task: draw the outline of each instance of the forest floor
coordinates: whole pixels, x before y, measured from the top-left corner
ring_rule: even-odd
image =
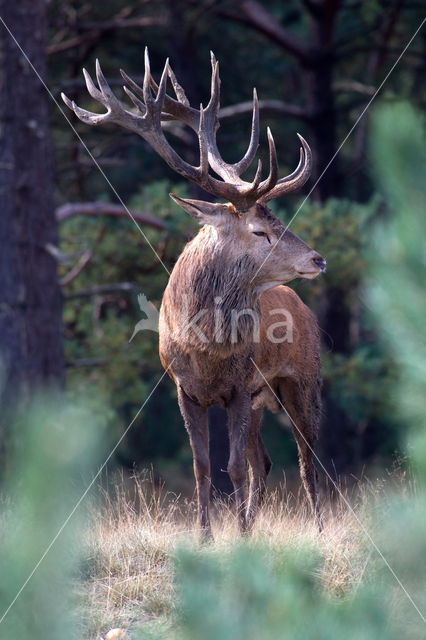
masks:
[[[173,559],[181,547],[190,548],[195,554],[200,547],[198,543],[194,501],[184,499],[153,486],[152,481],[135,479],[132,490],[124,483],[117,483],[113,497],[106,491],[102,503],[93,508],[86,538],[87,560],[78,589],[83,605],[83,637],[92,640],[104,638],[110,629],[145,629],[148,637],[151,629],[172,638],[176,606]],[[261,545],[273,551],[283,548],[295,551],[310,548],[321,554],[322,562],[317,577],[323,589],[333,597],[344,598],[354,593],[363,581],[368,567],[368,576],[374,574],[377,558],[366,531],[371,531],[371,519],[375,504],[383,505],[384,483],[364,480],[334,496],[322,496],[325,526],[323,533],[319,534],[304,500],[281,487],[270,492],[249,539],[244,544]],[[219,557],[240,543],[231,503],[224,500],[215,500],[213,524],[215,542],[208,546],[208,552]]]

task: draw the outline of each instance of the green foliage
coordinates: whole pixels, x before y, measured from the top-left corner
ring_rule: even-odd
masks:
[[[94,256],[85,270],[65,288],[67,297],[64,314],[67,359],[69,364],[68,384],[75,390],[90,388],[96,397],[99,392],[107,394],[121,419],[128,424],[163,373],[158,356],[158,334],[150,331],[139,332],[129,343],[135,325],[144,316],[137,303],[137,294],[142,292],[159,310],[163,291],[167,282],[167,274],[141,234],[130,220],[105,220],[102,240],[97,245],[96,240],[99,234],[99,221],[82,217],[68,220],[62,226],[62,248],[66,253],[75,255],[94,246]],[[179,448],[186,445],[186,439],[177,408],[174,388],[162,383],[143,415],[142,430],[135,427],[120,450],[122,460],[130,465],[141,459],[145,461],[175,456]],[[167,230],[162,232],[144,227],[143,231],[153,246],[162,253],[162,260],[170,271],[174,259],[181,249],[186,238],[196,227],[171,200],[167,194],[171,191],[185,196],[182,185],[171,184],[163,180],[151,184],[136,193],[128,205],[136,210],[147,211],[166,222]],[[114,291],[96,295],[79,295],[95,285],[112,285],[125,282],[134,285],[134,291]],[[158,422],[164,424],[164,428],[158,429]],[[94,365],[85,366],[86,361]]]
[[[339,406],[351,416],[355,422],[364,423],[369,420],[380,420],[386,417],[390,420],[389,411],[389,397],[396,380],[395,364],[388,356],[373,345],[362,345],[349,356],[341,354],[328,354],[323,358],[324,374],[324,379]]]
[[[410,500],[395,500],[378,541],[396,574],[415,604],[424,614],[426,610],[426,592],[424,578],[426,550],[426,423],[424,410],[426,374],[426,349],[424,337],[424,319],[426,311],[424,289],[426,273],[425,244],[426,223],[424,213],[426,190],[424,179],[424,168],[426,163],[424,127],[420,116],[406,104],[398,104],[391,107],[382,107],[374,113],[375,135],[372,142],[372,156],[377,175],[386,198],[391,215],[390,220],[376,227],[370,257],[370,277],[366,290],[366,295],[378,326],[380,340],[393,355],[399,370],[398,380],[394,387],[394,409],[405,424],[409,457],[417,473],[418,495]],[[425,634],[418,629],[420,615],[408,597],[402,598],[398,593],[399,613],[393,618],[401,637],[420,638]]]
[[[90,483],[98,461],[103,460],[106,427],[112,415],[104,403],[93,399],[53,398],[40,397],[26,408],[26,414],[17,418],[15,431],[17,443],[14,458],[11,462],[1,506],[0,523],[1,528],[0,565],[2,584],[0,591],[0,628],[0,638],[18,638],[22,640],[50,640],[78,638],[78,620],[75,614],[76,600],[73,595],[71,581],[75,579],[82,549],[75,545],[82,522],[81,506],[75,510],[76,505]]]
[[[178,591],[178,632],[176,637],[188,640],[215,640],[219,638],[226,640],[275,640],[279,639],[304,640],[339,640],[344,637],[353,640],[372,638],[379,640],[390,640],[399,637],[386,628],[387,614],[383,596],[373,597],[370,589],[365,589],[349,602],[336,600],[325,593],[317,576],[322,559],[314,551],[307,549],[298,552],[279,549],[274,553],[268,548],[244,544],[222,552],[194,552],[183,548],[176,557],[176,583]]]
[[[381,204],[377,197],[372,197],[369,202],[362,204],[348,200],[332,198],[323,203],[308,200],[304,203],[291,226],[292,230],[303,238],[319,252],[327,258],[327,273],[325,277],[326,286],[339,288],[349,293],[356,293],[356,289],[365,270],[365,257],[363,251],[368,241],[368,229],[371,222],[378,213]],[[311,283],[317,290],[324,287],[321,279]]]
[[[381,342],[393,353],[401,372],[399,383],[395,390],[395,403],[399,408],[399,413],[412,424],[417,426],[417,431],[413,433],[413,456],[420,468],[426,471],[424,463],[426,450],[424,400],[426,350],[424,336],[424,320],[426,313],[424,286],[426,271],[426,258],[425,249],[426,223],[424,207],[426,197],[424,177],[424,170],[426,157],[424,131],[420,117],[406,104],[398,104],[391,108],[378,110],[375,115],[376,136],[373,141],[372,152],[378,177],[388,200],[392,218],[387,224],[383,224],[376,230],[373,250],[370,257],[373,276],[369,283],[367,294],[369,304],[379,325]]]

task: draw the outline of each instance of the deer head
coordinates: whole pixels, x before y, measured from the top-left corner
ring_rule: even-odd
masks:
[[[198,220],[201,224],[208,225],[208,234],[215,244],[220,246],[221,259],[224,266],[226,262],[241,264],[245,263],[245,273],[241,275],[241,284],[250,283],[258,293],[264,290],[299,277],[313,279],[327,266],[325,260],[297,236],[287,229],[275,215],[263,204],[255,203],[247,210],[238,209],[232,204],[214,204],[202,201],[185,199],[170,194],[174,201],[190,215]],[[202,237],[203,242],[208,244],[207,237]]]
[[[145,74],[142,88],[122,70],[121,74],[127,85],[123,89],[137,110],[131,112],[116,98],[108,84],[97,60],[96,65],[97,88],[87,71],[83,70],[89,94],[107,109],[106,114],[97,114],[82,109],[62,94],[63,100],[83,122],[92,125],[113,123],[135,132],[148,142],[175,172],[197,184],[212,195],[227,200],[224,204],[184,199],[170,194],[175,202],[200,222],[211,226],[211,232],[216,240],[230,251],[235,259],[240,255],[250,254],[256,267],[253,277],[254,286],[261,290],[299,277],[314,278],[325,269],[326,263],[324,259],[284,226],[265,204],[274,198],[293,191],[302,186],[310,176],[312,156],[308,143],[298,134],[301,144],[298,167],[288,176],[279,179],[277,158],[274,140],[269,127],[267,133],[269,149],[269,174],[262,180],[262,164],[259,160],[253,181],[247,182],[240,177],[253,162],[259,145],[259,109],[256,91],[254,88],[251,135],[247,150],[242,159],[233,164],[226,163],[221,156],[215,139],[219,125],[220,89],[219,64],[211,53],[212,70],[210,99],[205,109],[201,104],[199,110],[191,107],[183,89],[178,83],[167,59],[158,86],[152,78],[148,53],[145,48]],[[198,167],[189,164],[173,150],[163,133],[162,122],[169,120],[180,121],[195,131],[198,137],[200,159]],[[175,99],[166,94],[168,80],[170,80],[175,94]],[[211,175],[211,169],[220,179]]]

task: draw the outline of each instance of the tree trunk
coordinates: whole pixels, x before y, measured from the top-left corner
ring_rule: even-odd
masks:
[[[319,179],[318,185],[314,189],[313,195],[323,201],[331,196],[338,197],[339,189],[337,174],[337,158],[327,167],[336,150],[334,103],[334,96],[332,90],[332,70],[326,58],[314,63],[307,72],[307,79],[309,83],[309,90],[308,97],[310,104],[311,117],[309,122],[312,135],[311,140],[315,161],[312,177],[312,185]]]
[[[34,72],[24,58],[4,26],[0,24],[0,283],[0,428],[7,431],[5,416],[23,405],[33,392],[41,388],[62,385],[64,374],[61,322],[62,303],[55,260],[46,249],[47,244],[57,244],[57,228],[52,201],[53,181],[48,115],[48,95]],[[46,2],[42,0],[0,0],[0,15],[42,77],[46,79]],[[5,432],[1,436],[4,453]]]
[[[337,158],[326,168],[336,150],[335,111],[335,99],[333,90],[334,60],[332,46],[335,18],[339,3],[330,0],[323,3],[314,14],[310,16],[309,39],[311,46],[310,54],[306,62],[302,62],[306,75],[307,98],[310,115],[310,124],[315,162],[313,177],[314,184],[324,172],[313,194],[323,201],[330,197],[339,195],[339,187],[337,177]]]

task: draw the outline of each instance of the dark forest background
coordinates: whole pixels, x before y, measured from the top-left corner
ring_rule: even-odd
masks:
[[[274,132],[282,174],[290,172],[298,162],[298,131],[309,141],[316,159],[312,178],[301,192],[275,202],[276,212],[287,222],[320,177],[291,227],[328,260],[328,272],[318,280],[291,284],[318,316],[323,334],[324,408],[318,455],[331,473],[358,474],[365,468],[388,467],[399,461],[406,428],[395,412],[391,392],[399,373],[376,332],[362,290],[367,265],[366,250],[372,225],[390,215],[387,201],[376,185],[367,158],[371,107],[365,114],[336,156],[336,152],[425,16],[423,3],[406,0],[305,0],[284,2],[245,0],[158,0],[86,2],[23,0],[0,2],[0,165],[0,382],[2,457],[6,463],[13,432],[11,416],[39,387],[65,387],[77,397],[81,391],[107,396],[116,413],[110,420],[110,440],[117,441],[161,376],[156,333],[141,332],[129,343],[135,324],[142,318],[136,295],[143,292],[158,308],[168,275],[120,203],[116,194],[127,204],[169,271],[185,242],[197,231],[195,225],[169,200],[168,191],[200,197],[191,185],[181,182],[140,138],[114,127],[89,128],[77,120],[60,101],[61,90],[83,107],[98,109],[87,95],[81,67],[93,72],[96,57],[116,94],[122,97],[120,67],[140,82],[143,76],[143,48],[148,44],[153,74],[158,78],[167,57],[193,105],[208,100],[210,79],[209,50],[213,50],[221,65],[222,108],[219,141],[224,158],[231,161],[241,156],[249,139],[252,86],[258,87],[264,150],[267,124]],[[127,468],[153,466],[173,487],[184,488],[191,475],[191,456],[171,381],[163,380],[120,447],[114,463]],[[425,106],[426,36],[420,31],[381,89],[380,102],[408,101],[419,111]],[[281,417],[267,416],[264,435],[278,474],[295,466],[297,451]],[[226,490],[226,435],[220,410],[211,412],[215,486]],[[167,132],[177,151],[190,160],[197,161],[196,141],[187,130],[171,122]],[[51,91],[49,95],[7,31],[7,25]],[[89,149],[93,159],[65,119],[64,113]],[[391,256],[384,252],[380,260],[392,264]]]

